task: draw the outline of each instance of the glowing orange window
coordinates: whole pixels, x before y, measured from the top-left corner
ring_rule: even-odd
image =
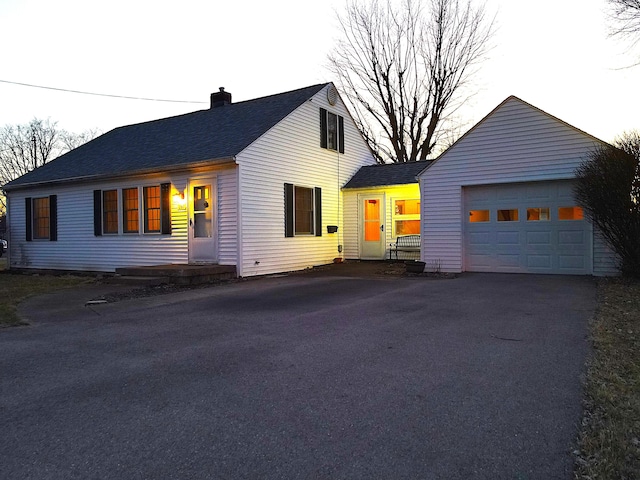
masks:
[[[558,207],[558,220],[583,220],[584,216],[583,208],[576,206],[570,207]]]

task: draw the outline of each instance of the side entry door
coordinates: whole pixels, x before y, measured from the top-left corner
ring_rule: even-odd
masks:
[[[359,212],[361,228],[360,229],[360,259],[379,260],[384,259],[386,248],[385,220],[384,195],[374,195],[370,196],[361,196]]]
[[[216,209],[215,178],[191,180],[189,188],[189,263],[214,263],[217,259],[217,254]]]

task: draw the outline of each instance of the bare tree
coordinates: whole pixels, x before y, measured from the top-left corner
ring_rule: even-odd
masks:
[[[615,23],[612,29],[612,34],[630,38],[634,46],[640,39],[640,0],[608,0],[610,8],[610,15]]]
[[[39,167],[62,154],[94,138],[97,134],[97,130],[90,130],[77,135],[59,129],[55,121],[34,118],[29,124],[7,125],[0,129],[0,187],[6,183]],[[0,191],[0,216],[6,209],[6,200]]]
[[[69,132],[65,130],[61,131],[60,137],[64,150],[70,151],[86,143],[100,135],[100,131],[97,129],[90,129],[80,133]]]
[[[426,7],[418,0],[400,0],[397,5],[390,0],[372,0],[364,4],[359,0],[348,0],[345,16],[338,16],[342,36],[329,57],[329,68],[350,105],[359,128],[380,162],[409,162],[427,159],[446,132],[443,126],[446,120],[464,101],[463,89],[487,52],[493,28],[493,20],[487,20],[484,5],[473,8],[470,0],[427,0]]]

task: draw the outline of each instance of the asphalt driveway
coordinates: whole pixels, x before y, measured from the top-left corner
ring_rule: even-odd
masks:
[[[97,292],[61,293],[35,298],[21,307],[33,326],[0,330],[0,477],[8,479],[90,478],[149,479],[572,479],[572,450],[581,413],[581,377],[588,352],[587,325],[595,307],[595,282],[585,277],[469,274],[452,279],[316,276],[278,277],[90,307],[82,305]]]

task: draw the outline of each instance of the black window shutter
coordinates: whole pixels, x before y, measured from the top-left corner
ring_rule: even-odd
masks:
[[[321,188],[315,186],[314,190],[315,198],[315,236],[322,236],[322,217],[321,194]]]
[[[26,226],[25,224],[26,230],[26,241],[32,241],[32,199],[28,196],[25,200],[25,210]]]
[[[285,237],[294,237],[294,191],[293,184],[285,183],[284,185],[285,207]]]
[[[93,190],[94,214],[94,236],[102,236],[102,190]]]
[[[49,198],[49,241],[57,241],[57,195],[50,195]]]
[[[339,152],[343,154],[345,150],[344,145],[344,119],[341,115],[338,118],[338,128],[339,134],[338,132],[339,142]]]
[[[171,208],[170,201],[171,183],[162,183],[161,186],[161,234],[171,234]]]
[[[327,148],[328,144],[327,143],[327,110],[320,108],[320,130],[321,148]]]

